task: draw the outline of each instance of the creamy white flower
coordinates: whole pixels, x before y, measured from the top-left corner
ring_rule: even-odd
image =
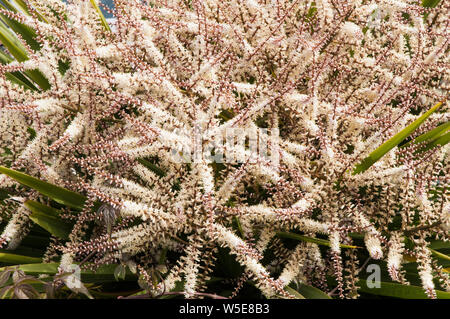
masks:
[[[352,22],[346,21],[341,28],[341,32],[346,36],[347,36],[351,39],[356,39],[356,40],[361,38],[363,34],[362,33],[361,29],[359,26]]]

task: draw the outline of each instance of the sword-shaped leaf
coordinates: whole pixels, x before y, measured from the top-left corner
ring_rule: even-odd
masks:
[[[277,236],[285,238],[288,238],[302,241],[307,242],[315,243],[319,245],[329,246],[330,248],[330,241],[318,238],[309,237],[293,233],[283,232],[277,232]],[[350,249],[362,248],[357,246],[352,245],[340,244],[341,249],[342,248],[352,248]]]
[[[19,255],[10,253],[0,252],[0,263],[15,264],[26,264],[41,263],[42,259],[41,258]]]
[[[332,299],[330,296],[321,290],[312,286],[305,284],[299,284],[298,288],[294,291],[296,291],[301,294],[304,298],[309,299]]]
[[[422,0],[422,6],[424,7],[433,8],[437,6],[439,4],[440,0]]]
[[[23,45],[17,38],[4,24],[0,22],[0,42],[4,45],[17,61],[22,62],[28,60],[26,49]]]
[[[6,73],[5,76],[6,78],[11,81],[15,83],[23,86],[28,89],[33,90],[38,90],[38,88],[31,82],[29,80],[24,74],[27,74],[28,71],[25,71],[23,75],[22,73],[17,71],[18,72]],[[0,63],[3,64],[7,64],[15,60],[4,52],[0,50]]]
[[[423,148],[416,151],[415,153],[421,153],[429,150],[435,147],[439,146],[443,146],[450,142],[450,132],[447,133],[442,135],[434,139]]]
[[[11,28],[15,32],[21,35],[22,37],[33,50],[39,50],[41,47],[40,43],[36,41],[36,33],[33,29],[28,26],[21,23],[13,19],[10,19],[7,15],[0,13],[1,20]],[[15,8],[10,4],[8,2],[4,2],[4,4],[0,3],[0,7],[13,12],[16,12]]]
[[[3,22],[0,22],[0,41],[8,50],[11,54],[17,61],[22,62],[28,60],[27,50],[24,46],[18,39],[14,33],[3,24]],[[43,76],[41,72],[37,70],[29,70],[26,74],[44,90],[50,89],[50,85],[47,79]]]
[[[450,261],[450,256],[447,255],[433,249],[428,249],[431,251],[432,255],[433,255],[438,258]]]
[[[410,285],[404,285],[396,283],[388,282],[380,282],[380,288],[374,287],[368,287],[366,280],[362,279],[357,283],[360,287],[359,291],[370,294],[377,295],[393,297],[405,299],[426,299],[427,297],[422,287]],[[438,299],[450,299],[450,292],[435,290]]]
[[[91,3],[94,8],[99,16],[101,23],[103,26],[107,31],[111,31],[111,30],[106,20],[97,3],[96,0],[90,0]]]
[[[31,16],[31,13],[29,8],[25,1],[21,0],[12,0],[20,10],[24,13],[29,16]],[[48,23],[46,19],[34,8],[34,12],[39,20],[44,22],[47,23]],[[11,1],[5,0],[2,1],[9,4],[10,4]]]
[[[109,265],[103,265],[94,270],[85,269],[81,269],[81,279],[83,283],[89,283],[93,282],[97,283],[104,282],[115,282],[114,275],[114,271],[117,265],[111,264]],[[58,273],[58,268],[61,263],[35,263],[31,264],[24,264],[18,265],[18,269],[29,275],[35,276],[43,274],[50,275],[54,275]],[[136,280],[137,276],[133,274],[127,268],[126,273],[125,280]],[[6,267],[0,268],[0,272],[4,271]]]
[[[67,223],[62,220],[59,216],[59,211],[53,208],[31,200],[27,200],[24,205],[32,212],[29,217],[34,222],[46,230],[53,235],[59,238],[64,239],[68,239],[71,230],[71,226]]]
[[[12,178],[18,182],[35,190],[46,196],[47,196],[59,203],[74,208],[81,209],[86,201],[86,197],[80,194],[55,185],[40,180],[24,173],[1,166],[0,167],[0,172]]]
[[[284,289],[290,294],[296,298],[294,299],[307,299],[297,291],[289,286],[286,286]]]
[[[359,164],[356,166],[353,172],[353,175],[366,171],[369,168],[383,156],[415,131],[430,115],[440,108],[443,102],[439,102],[424,114],[408,126],[395,135],[376,149],[367,157]]]

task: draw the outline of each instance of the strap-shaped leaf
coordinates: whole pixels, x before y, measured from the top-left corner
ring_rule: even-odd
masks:
[[[433,255],[438,258],[450,261],[450,256],[444,254],[440,252],[433,249],[428,249],[431,251],[432,255]]]
[[[24,0],[12,0],[12,2],[14,2],[17,8],[18,8],[25,14],[29,16],[31,16],[31,14],[30,10],[28,6],[25,2]],[[39,20],[44,22],[47,23],[49,22],[40,14],[36,8],[34,8],[34,12]],[[7,2],[10,7],[11,5],[11,1],[9,0],[4,0],[2,1],[6,4]]]
[[[35,69],[36,70],[27,70],[26,72],[27,76],[31,79],[43,90],[47,90],[51,87],[48,81],[44,76],[39,70]]]
[[[81,269],[81,279],[83,283],[93,282],[97,283],[104,282],[115,282],[114,276],[114,272],[116,265],[113,264],[109,265],[105,265],[101,266],[95,270]],[[58,272],[59,263],[37,263],[35,264],[24,264],[18,265],[18,269],[22,270],[28,275],[36,276],[41,274],[54,275]],[[137,276],[133,274],[127,269],[126,273],[125,280],[136,280]],[[0,268],[0,272],[4,271],[5,267]]]
[[[424,7],[433,8],[437,6],[439,4],[440,0],[422,0],[422,6]]]
[[[415,152],[416,154],[424,152],[429,150],[435,147],[439,146],[443,146],[450,142],[450,132],[447,133],[442,135],[434,139],[430,142],[424,147],[420,149]]]
[[[28,60],[28,57],[26,49],[22,43],[18,39],[13,32],[9,29],[0,21],[0,41],[8,50],[17,61],[22,62]],[[37,70],[29,70],[27,74],[31,79],[35,82],[44,90],[50,89],[50,85],[47,79],[43,76],[41,72]]]
[[[22,73],[17,71],[18,72],[6,73],[5,75],[7,79],[13,82],[23,86],[31,90],[38,90],[38,88],[31,82],[28,79],[24,74],[27,74],[28,71],[25,71],[23,75]],[[0,63],[3,64],[7,64],[13,61],[14,59],[1,50],[0,51]]]
[[[38,89],[25,78],[22,78],[23,76],[24,75],[19,72],[14,72],[12,73],[6,73],[5,76],[8,80],[19,85],[20,85],[26,89],[32,90],[36,90]]]
[[[431,130],[417,137],[413,140],[398,147],[401,148],[407,147],[413,144],[418,144],[424,142],[428,140],[432,140],[444,134],[449,130],[450,130],[450,122],[445,122],[447,123],[442,124]]]
[[[314,238],[301,235],[293,233],[285,232],[277,232],[277,236],[285,238],[288,238],[302,241],[307,242],[315,243],[319,245],[322,245],[330,247],[331,246],[330,241],[318,238]],[[340,244],[341,249],[342,248],[352,248],[350,249],[362,248],[357,246],[352,245]]]
[[[4,24],[0,22],[0,41],[8,50],[14,57],[17,61],[22,62],[28,60],[26,49],[23,45],[17,38]]]
[[[144,166],[149,169],[157,175],[157,176],[162,177],[166,176],[166,172],[162,169],[156,165],[144,159],[140,158],[138,158],[137,161]]]
[[[304,296],[294,289],[292,287],[286,286],[284,289],[290,294],[296,298],[294,299],[307,299]]]
[[[301,294],[304,298],[309,299],[332,299],[329,295],[319,289],[309,285],[304,284],[300,284],[298,288],[294,291],[296,291]]]
[[[377,295],[393,297],[405,299],[426,299],[427,297],[422,287],[409,285],[404,285],[396,283],[386,282],[380,282],[380,288],[372,287],[374,288],[369,288],[366,280],[361,279],[358,283],[360,287],[359,291],[370,294]],[[450,299],[450,292],[436,290],[436,294],[438,299]]]
[[[101,23],[103,26],[107,31],[111,31],[111,30],[106,20],[97,3],[96,0],[90,0],[91,3],[94,8],[99,16]]]
[[[4,14],[0,14],[1,20],[6,24],[15,32],[21,35],[22,37],[33,50],[39,50],[41,47],[40,43],[36,41],[36,34],[34,30],[28,26],[9,18],[5,15]],[[0,6],[4,7],[6,9],[3,5],[0,4]]]
[[[404,129],[395,135],[376,149],[367,157],[359,164],[356,166],[353,172],[353,175],[366,171],[369,168],[383,156],[415,131],[428,117],[441,107],[444,102],[439,102],[429,110]]]
[[[27,200],[24,205],[32,212],[29,217],[32,221],[46,230],[53,235],[59,238],[64,239],[68,239],[69,235],[71,231],[71,226],[67,223],[62,220],[59,216],[59,211],[55,209],[37,202],[35,201]]]
[[[10,253],[0,252],[0,263],[15,264],[26,264],[41,263],[42,259],[41,258],[19,255]]]
[[[0,167],[0,172],[12,178],[18,182],[35,190],[46,196],[47,196],[59,203],[74,208],[81,209],[86,201],[86,197],[80,194],[55,185],[42,181],[36,178],[18,171],[14,170],[1,166]]]
[[[436,250],[443,249],[450,249],[450,241],[438,240],[431,240],[429,246],[429,248]]]

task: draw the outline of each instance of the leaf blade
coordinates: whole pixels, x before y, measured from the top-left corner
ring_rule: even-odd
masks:
[[[417,137],[413,140],[399,147],[399,148],[403,148],[408,146],[412,144],[412,143],[417,144],[418,144],[431,139],[434,139],[440,136],[450,129],[450,122],[445,122],[447,123],[442,124],[431,130]]]
[[[294,289],[289,286],[286,286],[284,289],[290,294],[296,298],[294,299],[307,299],[304,296]]]
[[[102,282],[115,282],[114,275],[114,271],[117,265],[111,264],[109,265],[103,265],[95,270],[81,269],[81,278],[83,282],[93,282],[97,283]],[[24,264],[18,265],[18,269],[23,271],[28,275],[36,276],[42,274],[50,275],[54,275],[58,273],[59,263],[42,263],[36,264]],[[127,269],[125,280],[136,280],[137,276],[133,274]],[[0,272],[4,271],[6,267],[2,267],[4,268],[0,268]],[[79,263],[73,263],[76,265]]]
[[[384,296],[391,297],[406,299],[427,299],[427,296],[424,291],[422,287],[409,285],[404,285],[396,283],[386,282],[380,282],[380,288],[369,288],[365,279],[361,279],[358,283],[360,287],[359,291],[366,293]],[[436,294],[438,299],[450,299],[450,293],[444,291],[436,290]]]
[[[28,217],[34,222],[46,230],[53,235],[59,238],[64,239],[68,239],[71,231],[71,226],[57,217],[59,213],[58,211],[50,207],[31,200],[27,200],[24,205],[33,213]]]
[[[97,3],[96,0],[90,0],[90,1],[92,5],[96,11],[100,19],[101,23],[106,30],[110,32],[111,30],[106,20]]]
[[[86,200],[86,197],[80,194],[55,185],[40,180],[36,178],[18,171],[13,170],[0,165],[0,172],[12,178],[23,185],[27,186],[34,189],[42,194],[51,198],[57,202],[61,204],[69,206],[73,208],[82,209],[83,206]]]
[[[24,263],[28,264],[41,263],[42,259],[41,258],[26,256],[10,253],[0,252],[0,262],[2,263],[15,264],[24,264]]]
[[[308,285],[304,284],[300,284],[297,290],[299,293],[307,299],[332,299],[330,296],[321,290],[315,287]]]
[[[294,239],[306,242],[309,242],[330,247],[331,245],[330,241],[324,239],[316,238],[309,237],[297,234],[286,232],[277,232],[277,236],[281,237],[286,238]],[[355,249],[360,248],[362,247],[352,245],[340,244],[341,249],[342,248],[346,248]]]
[[[429,110],[409,125],[373,151],[365,158],[354,168],[353,175],[363,172],[369,168],[377,161],[388,152],[396,146],[412,133],[433,113],[441,107],[444,102],[440,102],[435,105]]]

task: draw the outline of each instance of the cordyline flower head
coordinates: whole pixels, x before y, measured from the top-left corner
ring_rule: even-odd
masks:
[[[91,267],[114,263],[123,263],[138,271],[149,292],[155,295],[171,291],[181,281],[185,297],[198,297],[207,292],[206,284],[225,250],[234,256],[243,269],[233,297],[248,279],[267,297],[295,297],[284,288],[294,281],[309,284],[345,298],[358,296],[360,255],[384,261],[394,282],[409,283],[402,270],[405,256],[416,259],[423,287],[432,298],[436,288],[449,289],[449,278],[427,248],[431,240],[448,241],[448,147],[445,142],[450,117],[446,103],[428,113],[426,121],[409,136],[409,140],[438,127],[445,141],[415,143],[400,139],[384,156],[371,161],[367,155],[425,114],[435,104],[446,99],[449,76],[449,6],[444,0],[434,9],[423,7],[419,1],[344,1],[322,0],[306,1],[170,0],[162,1],[114,0],[113,20],[100,19],[97,2],[85,0],[27,0],[28,9],[13,10],[6,6],[0,10],[1,20],[18,22],[33,35],[29,38],[2,25],[18,42],[2,36],[4,64],[0,66],[0,165],[84,195],[81,207],[62,206],[6,175],[0,175],[0,191],[4,191],[1,216],[5,226],[0,241],[4,248],[16,249],[35,221],[30,202],[58,208],[60,219],[71,226],[66,237],[55,235],[45,254],[44,261],[84,262]],[[304,239],[287,247],[282,235]],[[154,270],[161,259],[166,260],[167,270]],[[335,290],[327,285],[327,275],[336,278]]]

